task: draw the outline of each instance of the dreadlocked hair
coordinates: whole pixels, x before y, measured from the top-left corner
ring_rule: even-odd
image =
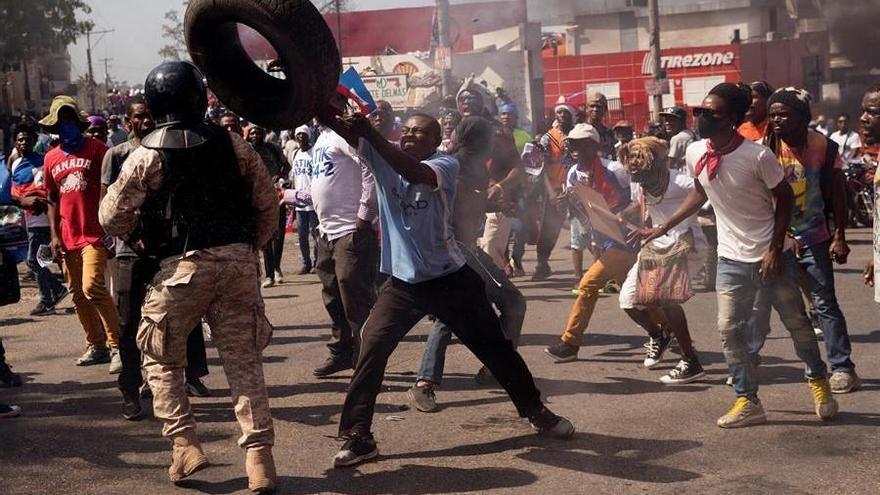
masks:
[[[645,171],[657,167],[666,167],[668,154],[668,145],[664,140],[651,136],[631,140],[630,142],[621,146],[618,151],[618,159],[628,172],[632,169]]]

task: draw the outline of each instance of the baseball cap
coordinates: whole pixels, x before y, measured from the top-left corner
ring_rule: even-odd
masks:
[[[567,139],[571,140],[590,139],[597,143],[601,143],[601,138],[595,127],[589,124],[584,123],[580,123],[575,125],[571,131],[567,134]]]
[[[50,130],[54,128],[58,122],[58,115],[61,109],[65,107],[71,108],[79,120],[83,129],[87,128],[89,123],[80,113],[78,106],[75,99],[65,95],[55,96],[51,103],[49,113],[44,118],[39,121],[40,125]]]
[[[685,122],[687,117],[685,110],[680,107],[670,107],[661,111],[659,115],[663,116],[664,115],[673,116]]]
[[[615,130],[619,128],[633,128],[634,126],[632,122],[627,120],[619,120],[612,128],[612,130]]]

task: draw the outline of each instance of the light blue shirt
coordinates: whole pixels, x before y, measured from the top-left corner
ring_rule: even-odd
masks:
[[[435,190],[424,184],[412,184],[395,172],[387,162],[369,143],[362,139],[360,145],[360,154],[372,169],[378,193],[381,233],[381,272],[408,283],[419,283],[442,277],[458,270],[465,264],[465,258],[454,238],[452,224],[452,214],[459,163],[454,157],[438,153],[423,161],[436,173],[438,186]]]

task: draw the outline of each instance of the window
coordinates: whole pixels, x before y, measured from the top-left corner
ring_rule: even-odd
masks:
[[[714,76],[690,78],[685,78],[682,80],[683,96],[683,103],[687,106],[697,106],[701,105],[703,100],[710,90],[716,85],[725,82],[725,76]]]
[[[603,93],[608,99],[615,99],[620,98],[620,82],[606,82],[604,83],[592,83],[588,84],[586,89],[588,94],[595,92]]]

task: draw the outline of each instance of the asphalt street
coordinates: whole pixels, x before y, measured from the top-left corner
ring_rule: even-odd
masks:
[[[715,293],[701,293],[685,305],[695,342],[708,373],[707,379],[684,387],[666,387],[657,381],[678,359],[669,353],[660,369],[643,369],[645,334],[619,310],[615,296],[600,300],[578,362],[554,365],[542,349],[557,340],[574,297],[570,291],[574,283],[567,252],[560,247],[553,255],[554,277],[542,282],[517,279],[529,305],[520,349],[551,409],[571,419],[579,431],[570,442],[537,438],[500,389],[481,387],[472,379],[480,364],[461,344],[449,347],[446,379],[437,394],[442,410],[430,415],[403,407],[420,361],[429,324],[424,320],[405,338],[390,361],[373,424],[382,456],[355,469],[331,469],[331,459],[341,445],[334,437],[350,371],[327,379],[315,379],[310,371],[325,359],[329,328],[316,275],[296,276],[298,250],[289,235],[284,259],[285,283],[263,291],[275,335],[263,358],[277,435],[275,454],[280,479],[279,494],[412,494],[457,493],[614,494],[868,494],[880,492],[880,307],[861,283],[861,270],[870,255],[870,231],[857,229],[850,234],[853,251],[849,264],[837,269],[838,296],[849,323],[855,361],[864,382],[860,391],[838,397],[841,412],[835,421],[823,423],[813,414],[813,400],[787,334],[775,317],[760,369],[761,397],[770,422],[765,425],[735,430],[719,430],[714,421],[733,404],[716,328]],[[12,367],[26,379],[23,388],[0,390],[0,401],[19,404],[25,413],[19,418],[0,420],[0,494],[245,494],[244,452],[235,445],[239,435],[216,350],[209,344],[210,375],[205,379],[215,397],[192,400],[201,439],[212,465],[177,489],[166,481],[171,448],[155,418],[130,423],[121,417],[121,397],[105,365],[82,368],[73,364],[84,348],[83,331],[71,312],[37,318],[26,316],[36,302],[34,286],[26,286],[23,302],[0,309],[0,332]],[[534,249],[526,257],[526,270],[534,267]]]

